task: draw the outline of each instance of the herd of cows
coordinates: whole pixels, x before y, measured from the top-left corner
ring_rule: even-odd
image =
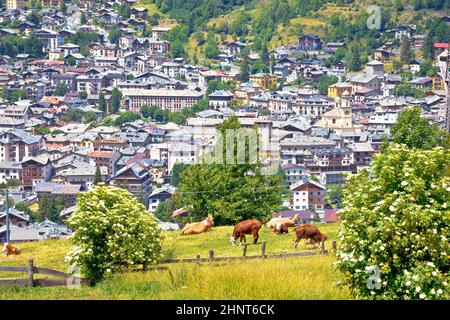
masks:
[[[327,239],[327,235],[321,232],[316,226],[309,224],[296,225],[299,219],[298,214],[290,218],[273,218],[269,221],[265,223],[255,219],[249,219],[242,221],[235,225],[233,232],[230,239],[234,247],[238,238],[241,246],[242,242],[246,243],[246,235],[253,235],[253,244],[256,244],[259,238],[259,231],[264,224],[267,228],[271,228],[275,234],[279,235],[284,234],[289,232],[289,228],[294,227],[294,231],[296,235],[295,248],[297,248],[299,242],[303,239],[314,245]],[[206,219],[200,222],[189,223],[185,225],[181,231],[181,235],[192,235],[204,233],[212,230],[213,220],[212,215],[208,215]],[[5,243],[2,249],[2,255],[5,256],[20,254],[20,249],[9,243]]]
[[[266,223],[260,221],[255,219],[249,219],[242,221],[235,225],[233,232],[230,238],[232,244],[235,246],[238,238],[240,239],[240,245],[246,242],[246,235],[252,235],[254,244],[258,242],[260,228],[264,225],[268,228],[272,229],[274,233],[278,235],[288,233],[290,227],[294,227],[294,231],[296,235],[295,248],[297,248],[299,242],[304,239],[311,244],[321,243],[327,239],[327,235],[323,233],[315,226],[311,224],[304,224],[297,226],[295,225],[299,219],[299,215],[295,215],[290,218],[273,218]],[[213,219],[211,215],[209,215],[204,221],[186,224],[181,231],[181,235],[191,235],[203,233],[210,231],[212,229]]]

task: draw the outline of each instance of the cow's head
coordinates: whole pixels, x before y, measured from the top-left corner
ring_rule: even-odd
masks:
[[[236,238],[232,236],[231,235],[230,240],[233,246],[237,245],[236,244]]]
[[[298,214],[296,214],[292,217],[292,221],[296,222],[297,221],[301,218],[300,217]]]
[[[8,251],[8,249],[10,245],[7,241],[6,244],[5,242],[2,249],[2,253],[7,253]]]
[[[213,217],[209,214],[206,219],[207,222],[211,225],[213,225],[214,221],[213,222]]]

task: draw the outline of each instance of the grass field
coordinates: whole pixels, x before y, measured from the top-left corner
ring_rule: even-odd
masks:
[[[339,279],[339,273],[333,269],[332,263],[336,259],[331,255],[312,256],[274,259],[194,264],[177,264],[168,266],[168,270],[122,273],[106,279],[94,287],[83,286],[75,290],[64,287],[46,288],[28,288],[10,287],[0,289],[0,299],[347,299],[351,298],[348,290],[338,288],[334,285]],[[229,241],[232,227],[218,227],[206,234],[191,236],[182,236],[177,232],[168,232],[164,242],[165,254],[167,258],[195,257],[198,253],[203,257],[207,257],[210,249],[214,249],[216,257],[242,255],[242,247],[232,247]],[[67,267],[64,261],[64,256],[71,247],[70,242],[66,240],[46,241],[20,244],[23,254],[15,257],[0,257],[0,265],[25,266],[28,257],[33,257],[37,266],[66,271]],[[277,237],[265,229],[260,232],[260,241],[264,240],[268,243],[266,253],[294,252],[293,245],[294,233]],[[328,234],[330,240],[336,239],[337,225],[319,225],[320,229]],[[247,255],[260,254],[261,245],[249,245]],[[0,277],[23,277],[25,274],[1,273]],[[311,246],[302,243],[299,247],[298,251],[313,250]],[[326,247],[330,246],[329,240]]]

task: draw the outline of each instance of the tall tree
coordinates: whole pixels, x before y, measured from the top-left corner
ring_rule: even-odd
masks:
[[[361,53],[360,48],[360,44],[356,43],[352,43],[347,51],[347,53],[345,57],[346,67],[351,71],[357,71],[361,69],[362,65]]]
[[[270,64],[270,56],[268,50],[267,44],[265,41],[262,46],[260,56],[261,54],[261,60],[265,65],[269,66]]]
[[[67,86],[63,83],[58,83],[56,87],[55,88],[54,95],[57,96],[65,96],[67,94],[68,90]]]
[[[102,178],[100,168],[97,164],[96,169],[96,171],[95,172],[93,184],[95,185],[101,182],[102,182]]]
[[[85,25],[87,22],[87,20],[86,15],[83,11],[80,16],[80,23],[81,25]]]
[[[243,58],[241,68],[241,75],[240,73],[241,82],[247,82],[249,81],[250,71],[250,66],[249,59],[247,55],[246,54]]]
[[[425,59],[434,60],[435,54],[435,50],[433,38],[431,34],[431,32],[427,32],[424,41],[422,48],[421,47],[423,56]]]
[[[262,167],[259,162],[253,163],[249,162],[251,152],[250,141],[239,135],[241,126],[237,117],[230,117],[217,128],[223,138],[223,145],[217,144],[215,153],[223,152],[225,160],[228,152],[232,157],[227,163],[221,162],[192,164],[181,173],[181,181],[178,186],[182,197],[181,201],[184,206],[192,208],[198,217],[203,217],[210,213],[218,225],[234,223],[249,218],[254,218],[262,220],[267,219],[274,210],[278,210],[281,202],[281,192],[283,188],[280,175],[262,175]],[[239,153],[237,149],[238,141],[246,141],[244,155],[247,161],[243,163],[238,162]],[[232,142],[230,145],[226,143],[227,139]],[[235,134],[234,138],[229,134]]]
[[[414,53],[411,48],[410,44],[410,40],[407,36],[403,36],[401,40],[400,53],[400,61],[404,64],[409,64],[414,58]]]
[[[111,103],[112,111],[113,113],[117,113],[119,111],[121,104],[122,94],[119,89],[115,88],[113,88],[111,96]]]
[[[99,95],[98,102],[99,110],[103,111],[104,113],[108,113],[108,109],[107,104],[105,98],[105,96],[103,92],[100,92]]]
[[[207,36],[207,39],[205,47],[205,54],[207,58],[211,59],[217,57],[217,55],[220,53],[218,49],[217,44],[214,33],[213,32],[209,32]]]
[[[65,207],[63,198],[51,197],[44,196],[39,200],[38,220],[40,221],[49,220],[55,222],[61,222],[60,215],[61,212]]]

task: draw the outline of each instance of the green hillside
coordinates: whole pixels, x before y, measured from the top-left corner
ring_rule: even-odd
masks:
[[[184,47],[189,59],[202,61],[208,58],[207,48],[207,42],[197,42],[192,34],[198,31],[204,32],[205,36],[209,32],[214,34],[215,38],[213,45],[218,46],[233,39],[245,42],[252,43],[251,49],[258,52],[266,44],[270,50],[282,45],[295,44],[298,40],[299,35],[311,33],[318,34],[327,42],[332,41],[361,42],[361,46],[369,51],[381,43],[380,38],[382,32],[403,23],[416,23],[419,32],[429,29],[430,19],[450,14],[450,0],[432,0],[428,1],[414,0],[399,0],[395,1],[381,0],[374,1],[364,0],[356,0],[351,3],[345,3],[339,0],[238,0],[231,1],[212,0],[141,0],[145,1],[154,1],[156,7],[167,16],[176,19],[181,25],[185,25],[191,35],[189,41],[184,41]],[[379,5],[381,12],[381,30],[368,30],[366,25],[369,14],[367,10],[370,5]],[[450,37],[444,33],[441,37]]]

